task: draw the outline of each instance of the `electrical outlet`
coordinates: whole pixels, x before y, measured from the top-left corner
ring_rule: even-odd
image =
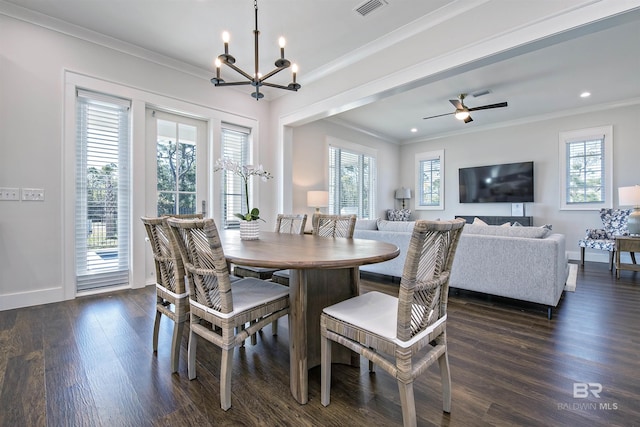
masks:
[[[2,187],[4,188],[0,188],[0,200],[5,201],[13,201],[20,200],[19,195],[19,188],[6,188]]]
[[[22,200],[25,201],[44,201],[45,197],[44,193],[44,189],[34,188],[23,188],[22,191]]]

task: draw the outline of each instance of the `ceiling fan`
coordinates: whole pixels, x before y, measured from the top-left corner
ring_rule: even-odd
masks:
[[[474,111],[490,109],[497,108],[507,107],[507,102],[504,102],[493,104],[470,108],[464,105],[464,100],[467,94],[460,94],[459,99],[453,100],[448,100],[453,104],[456,109],[454,112],[437,115],[428,117],[424,117],[423,119],[428,119],[450,115],[455,115],[456,119],[464,121],[464,123],[468,123],[474,120],[470,117],[470,112]]]

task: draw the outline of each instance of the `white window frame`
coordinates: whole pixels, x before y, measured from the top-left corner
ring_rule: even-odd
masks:
[[[559,132],[559,154],[560,210],[599,210],[603,208],[611,208],[613,197],[613,129],[611,125],[603,126],[569,131]],[[567,189],[567,176],[569,169],[567,154],[567,146],[575,142],[604,137],[603,151],[604,161],[604,201],[597,202],[567,203],[568,194]]]
[[[331,173],[329,160],[331,147],[346,151],[353,154],[370,157],[374,160],[375,165],[371,179],[371,190],[369,206],[370,215],[373,219],[377,214],[377,167],[378,161],[377,154],[377,150],[366,146],[334,138],[328,137],[326,146],[325,157],[326,161],[325,168],[328,177],[327,186],[331,187]],[[332,189],[329,188],[330,195],[329,208],[329,213],[336,214],[340,214],[340,212],[335,212],[336,204],[335,200],[331,200]],[[360,206],[363,200],[359,200]],[[362,217],[358,213],[358,219]],[[339,197],[337,194],[335,197]]]
[[[414,206],[415,210],[444,210],[444,192],[445,160],[444,149],[420,153],[416,153],[415,158],[415,173],[416,181],[414,195],[415,193],[415,199]],[[421,163],[424,161],[431,161],[434,160],[440,160],[440,185],[438,186],[439,202],[437,205],[429,205],[421,204],[421,190],[423,187],[423,178],[421,175]]]

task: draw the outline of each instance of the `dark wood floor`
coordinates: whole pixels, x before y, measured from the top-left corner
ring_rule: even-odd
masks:
[[[232,408],[226,413],[219,408],[219,350],[201,341],[198,356],[198,379],[189,382],[186,371],[186,333],[179,374],[169,374],[170,323],[162,323],[161,348],[156,357],[151,350],[154,307],[154,287],[22,309],[0,312],[0,426],[228,426],[348,426],[399,425],[402,421],[396,382],[381,370],[370,376],[365,362],[360,369],[336,364],[333,369],[332,404],[325,408],[319,403],[320,367],[310,370],[309,404],[299,406],[289,394],[288,343],[286,321],[280,322],[280,334],[273,338],[268,327],[255,346],[248,345],[234,354]],[[640,335],[640,273],[623,271],[618,281],[605,264],[589,263],[578,271],[577,291],[565,294],[551,321],[547,319],[544,307],[518,305],[510,301],[452,292],[449,307],[448,334],[453,394],[451,415],[442,413],[440,381],[436,365],[418,380],[415,391],[419,425],[472,426],[621,426],[640,425]],[[589,390],[598,391],[597,383],[603,387],[598,397],[574,398],[574,383],[593,383]],[[389,290],[388,284],[365,281],[365,287]],[[587,386],[576,385],[578,397],[587,392]]]

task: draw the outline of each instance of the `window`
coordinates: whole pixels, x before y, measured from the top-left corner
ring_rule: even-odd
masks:
[[[157,209],[158,215],[181,214],[196,214],[196,152],[197,130],[196,126],[169,120],[157,119],[157,190],[158,194]]]
[[[438,151],[419,153],[415,155],[416,163],[416,195],[415,210],[444,210],[444,181],[442,178],[444,175],[444,150],[438,150]]]
[[[129,264],[130,193],[129,162],[129,119],[130,101],[87,91],[77,90],[76,175],[76,206],[75,211],[76,255],[76,285],[78,290],[128,284]]]
[[[224,228],[239,228],[239,219],[233,214],[247,211],[246,200],[244,193],[244,184],[240,177],[229,171],[222,172],[221,210],[222,209],[221,215]],[[222,123],[222,147],[223,157],[227,158],[241,164],[245,165],[250,163],[250,129],[242,128]],[[249,191],[252,191],[250,181],[249,186]]]
[[[363,219],[374,218],[376,193],[376,156],[369,153],[355,151],[353,146],[345,148],[330,144],[329,149],[329,212],[333,214],[349,215],[354,214]],[[367,151],[366,147],[360,148]]]
[[[568,210],[595,210],[612,207],[612,126],[601,127],[560,133],[559,144],[561,195],[561,209]]]

